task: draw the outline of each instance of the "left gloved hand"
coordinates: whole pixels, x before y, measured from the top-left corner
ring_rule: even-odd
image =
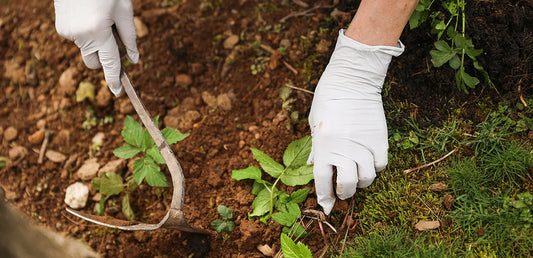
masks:
[[[121,94],[122,90],[120,79],[121,62],[118,47],[112,32],[112,25],[115,24],[119,35],[126,48],[127,57],[131,63],[138,63],[139,55],[136,43],[136,32],[133,20],[133,8],[131,0],[54,0],[56,19],[55,23],[57,32],[66,39],[73,41],[80,49],[85,65],[92,69],[97,69],[103,67],[106,81],[110,89],[117,97]]]
[[[356,187],[367,187],[373,182],[377,171],[383,170],[387,164],[388,139],[386,122],[381,97],[381,90],[388,66],[393,56],[399,56],[403,51],[404,47],[400,42],[397,47],[387,46],[369,46],[358,42],[344,35],[341,29],[334,52],[329,63],[321,77],[316,89],[309,118],[312,136],[312,150],[308,163],[314,164],[314,178],[318,202],[323,208],[326,215],[330,213],[335,202],[335,196],[333,192],[333,165],[337,170],[336,194],[341,199],[346,199],[352,197],[356,191]]]

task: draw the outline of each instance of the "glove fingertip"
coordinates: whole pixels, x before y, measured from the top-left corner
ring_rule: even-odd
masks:
[[[128,60],[132,63],[137,64],[139,60],[139,53],[136,51],[128,50],[127,52],[127,56]]]

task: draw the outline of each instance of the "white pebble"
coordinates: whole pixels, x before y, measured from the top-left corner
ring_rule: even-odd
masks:
[[[87,202],[89,193],[89,188],[81,182],[77,182],[71,185],[66,189],[65,202],[68,206],[74,209],[77,209],[85,207]]]

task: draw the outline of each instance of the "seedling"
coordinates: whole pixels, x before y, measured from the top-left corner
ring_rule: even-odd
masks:
[[[232,210],[229,208],[223,205],[218,205],[217,210],[219,214],[222,218],[222,220],[218,219],[213,221],[211,224],[215,230],[219,233],[224,232],[230,233],[234,228],[234,222],[232,221],[233,217]]]
[[[150,186],[167,187],[170,185],[165,176],[160,170],[159,164],[165,164],[165,161],[147,130],[143,129],[141,125],[137,122],[131,116],[127,116],[124,123],[124,128],[122,131],[122,135],[127,144],[124,145],[114,150],[114,155],[120,158],[126,159],[130,159],[134,157],[138,154],[141,154],[141,158],[136,160],[133,165],[133,176],[137,184],[141,184],[145,177],[147,182]],[[164,128],[161,132],[168,144],[173,144],[186,138],[190,134],[183,134],[172,128]],[[158,123],[158,117],[154,117],[154,121],[157,126]]]
[[[122,199],[122,211],[128,220],[133,220],[134,214],[131,208],[129,200],[129,193],[133,192],[145,179],[149,186],[164,187],[171,186],[164,175],[161,171],[159,165],[166,163],[147,130],[143,129],[143,127],[130,116],[127,116],[125,120],[122,135],[127,144],[124,145],[114,150],[114,155],[120,158],[127,159],[135,158],[139,153],[141,157],[134,162],[133,167],[133,176],[127,179],[125,183],[122,177],[116,173],[105,173],[101,178],[92,178],[92,185],[93,189],[98,191],[102,194],[97,215],[103,215],[106,202],[111,196],[120,194],[124,191],[126,192]],[[176,130],[171,128],[166,128],[161,131],[164,138],[169,144],[173,144],[186,138],[189,134],[183,134]],[[157,126],[158,123],[158,117],[154,117],[154,121]]]
[[[286,185],[291,186],[304,185],[313,179],[313,167],[306,164],[306,162],[311,150],[311,136],[306,136],[298,140],[292,142],[285,151],[283,157],[283,165],[277,162],[261,151],[255,148],[251,148],[254,157],[259,163],[262,169],[268,174],[276,179],[273,184],[267,181],[262,179],[262,172],[258,167],[252,166],[245,169],[232,171],[232,178],[239,181],[245,179],[250,179],[254,180],[252,192],[256,197],[252,204],[253,211],[249,215],[249,217],[260,217],[260,220],[266,224],[269,219],[272,218],[281,225],[291,227],[297,219],[301,217],[301,212],[298,204],[305,200],[310,190],[309,188],[296,190],[290,194],[276,187],[280,181]],[[274,213],[275,209],[279,212]]]

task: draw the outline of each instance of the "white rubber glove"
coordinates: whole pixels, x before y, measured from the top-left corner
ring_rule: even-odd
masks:
[[[316,89],[309,117],[312,137],[312,150],[308,163],[314,165],[314,178],[318,202],[323,208],[326,215],[330,213],[335,202],[335,196],[333,192],[333,165],[337,170],[336,194],[339,198],[343,200],[354,196],[357,187],[363,188],[369,186],[373,182],[377,171],[383,170],[387,164],[388,139],[386,122],[381,97],[381,90],[391,57],[400,55],[404,49],[403,44],[399,41],[397,47],[385,46],[369,46],[358,42],[344,35],[344,30],[340,30],[336,46],[329,63],[321,77]]]
[[[133,19],[133,8],[131,0],[54,0],[56,19],[55,23],[57,32],[66,39],[73,41],[80,48],[83,59],[86,66],[92,69],[97,69],[103,67],[106,81],[111,91],[118,97],[122,91],[122,87],[120,81],[120,76],[121,62],[118,48],[112,32],[112,25],[116,24],[119,35],[126,48],[129,61],[133,63],[138,63],[139,55],[136,43],[136,32]]]

